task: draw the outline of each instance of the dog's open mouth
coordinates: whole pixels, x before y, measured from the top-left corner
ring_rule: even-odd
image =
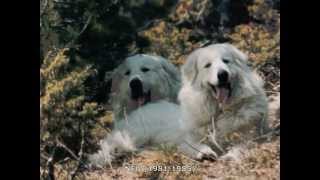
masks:
[[[228,83],[225,83],[217,85],[216,86],[209,83],[209,85],[212,89],[214,93],[213,92],[213,96],[217,99],[219,103],[226,104],[228,103],[231,96],[232,91],[230,82],[226,82]]]
[[[151,101],[151,90],[146,91],[141,80],[139,79],[135,79],[130,82],[131,96],[131,98],[133,101],[135,105],[140,106],[144,105],[149,102]]]
[[[150,102],[151,100],[151,92],[150,90],[145,93],[143,92],[141,93],[137,96],[132,97],[133,100],[137,102],[138,106],[141,106],[146,104]]]

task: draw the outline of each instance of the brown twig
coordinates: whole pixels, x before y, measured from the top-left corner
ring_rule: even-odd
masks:
[[[202,152],[198,149],[189,143],[185,140],[183,140],[183,142],[196,151],[202,154],[206,155],[206,154]],[[212,159],[215,160],[218,158],[213,156],[214,155],[208,155],[211,157],[207,157]]]
[[[209,130],[209,135],[208,135],[211,140],[211,142],[212,142],[214,146],[216,146],[219,150],[220,151],[223,153],[225,153],[224,149],[222,148],[216,140],[216,134],[215,123],[215,119],[213,116],[211,120],[212,124],[212,129],[211,133]]]
[[[66,157],[66,158],[57,162],[57,164],[61,164],[71,159],[68,157]]]
[[[272,128],[273,129],[269,132],[253,139],[251,140],[253,141],[257,141],[263,139],[271,139],[271,137],[276,136],[278,136],[280,132],[280,125],[279,123],[276,127]]]
[[[277,91],[265,90],[266,93],[275,94],[280,93]]]
[[[46,160],[47,158],[46,166],[43,172],[41,175],[43,178],[44,174],[42,174],[46,171],[45,169],[47,169],[47,177],[45,179],[53,180],[55,179],[54,174],[54,166],[53,161],[56,151],[57,146],[54,146],[54,147],[50,156],[45,158]],[[45,157],[42,153],[40,153],[44,156],[42,157]]]
[[[203,1],[200,5],[201,7],[201,8],[198,12],[197,14],[196,12],[194,13],[190,12],[190,14],[192,14],[196,16],[196,21],[199,21],[202,15],[207,7],[208,0]],[[194,1],[193,3],[195,3]]]
[[[164,19],[162,18],[157,19],[151,20],[147,22],[142,26],[138,28],[137,27],[136,33],[143,31],[148,28],[153,24],[160,22]]]
[[[71,151],[73,150],[71,150],[63,143],[58,139],[56,140],[57,142],[57,146],[61,147],[69,153],[72,157],[78,161],[80,161],[80,159],[81,158],[77,157],[77,155],[73,154],[75,153]]]
[[[44,13],[48,5],[48,0],[43,0],[44,2],[41,9],[40,10],[40,16],[41,18]]]
[[[84,139],[84,130],[82,125],[81,128],[81,136],[82,136],[80,148],[78,155],[79,158],[76,169],[73,171],[72,171],[70,175],[71,175],[71,179],[74,179],[76,174],[78,171],[80,167],[82,161],[83,155]]]
[[[88,19],[87,20],[85,24],[81,30],[75,38],[70,41],[70,42],[66,44],[65,48],[69,48],[73,46],[75,41],[81,36],[79,35],[83,35],[81,34],[86,30],[92,19],[93,15],[94,14],[90,14]]]

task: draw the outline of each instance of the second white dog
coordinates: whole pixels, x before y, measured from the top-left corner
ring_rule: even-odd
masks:
[[[263,82],[260,77],[247,66],[247,56],[230,44],[217,44],[195,50],[187,59],[187,61],[182,68],[182,79],[183,83],[182,88],[179,93],[179,98],[182,109],[183,128],[186,132],[186,141],[194,148],[189,148],[189,155],[198,159],[215,156],[219,153],[221,154],[225,152],[226,148],[252,138],[268,130],[267,113],[268,105],[266,96],[263,87]]]

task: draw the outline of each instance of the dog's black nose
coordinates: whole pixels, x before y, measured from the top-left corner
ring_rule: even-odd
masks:
[[[218,73],[218,78],[219,82],[224,83],[224,82],[228,82],[229,76],[228,72],[224,70],[220,70]]]
[[[143,96],[143,85],[141,80],[137,78],[135,78],[131,80],[129,84],[129,85],[131,89],[131,95],[133,99],[136,99],[142,96]]]

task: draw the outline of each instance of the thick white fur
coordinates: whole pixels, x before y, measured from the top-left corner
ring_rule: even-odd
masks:
[[[111,104],[114,112],[114,128],[111,133],[105,139],[101,141],[101,148],[99,152],[90,156],[89,159],[93,165],[101,166],[112,161],[119,153],[136,151],[138,147],[147,143],[160,143],[169,141],[174,143],[174,135],[178,136],[180,126],[178,121],[181,116],[179,108],[177,104],[177,97],[181,82],[179,71],[168,61],[161,57],[142,54],[139,54],[128,58],[115,70],[112,76]],[[142,106],[132,106],[132,100],[130,96],[130,92],[129,81],[134,78],[138,78],[142,81],[144,90],[151,90],[151,102]],[[147,72],[143,72],[141,68],[146,68],[151,69]],[[126,74],[129,70],[131,74]]]
[[[186,137],[190,144],[202,152],[202,153],[192,150],[188,152],[192,157],[199,158],[216,154],[225,152],[226,148],[239,142],[254,136],[267,130],[267,108],[268,106],[266,96],[263,89],[263,83],[259,76],[246,65],[247,56],[233,46],[229,44],[217,44],[195,50],[188,58],[182,69],[182,90],[178,93],[182,111],[183,128],[187,133]],[[220,104],[212,95],[212,90],[207,83],[217,85],[217,72],[221,69],[227,71],[231,77],[232,95],[228,104]],[[204,68],[205,63],[211,63],[210,68]],[[227,59],[229,63],[224,63],[222,59]]]
[[[260,133],[267,129],[267,102],[263,87],[263,83],[259,76],[246,65],[247,58],[244,54],[234,47],[228,44],[217,44],[196,50],[188,57],[187,61],[182,68],[182,77],[183,83],[182,88],[179,93],[180,106],[166,100],[171,94],[167,92],[176,92],[179,86],[179,78],[172,82],[178,82],[175,86],[168,86],[168,81],[171,81],[170,76],[161,81],[154,82],[158,88],[170,89],[163,93],[162,99],[154,101],[137,109],[131,110],[127,117],[119,113],[115,119],[115,127],[112,133],[101,142],[101,150],[97,153],[88,157],[93,164],[102,166],[110,162],[116,157],[117,153],[127,152],[131,152],[146,144],[170,143],[178,146],[178,150],[195,159],[201,159],[205,157],[211,157],[215,158],[226,151],[228,146],[239,143],[238,139],[232,138],[233,133],[238,133],[242,141]],[[220,104],[213,98],[211,90],[207,85],[208,82],[215,84],[217,80],[216,77],[219,69],[224,69],[230,73],[232,80],[232,94],[230,103],[226,104]],[[121,112],[123,107],[126,107],[125,101],[120,101],[128,98],[127,85],[128,79],[120,75],[121,81],[120,93],[113,94],[113,107],[116,112]],[[229,153],[223,158],[237,156],[240,152],[239,148],[234,148],[236,149]],[[208,62],[212,63],[211,69],[203,70],[203,65]],[[227,65],[222,63],[222,58],[227,58],[231,62]],[[123,72],[121,66],[116,72]],[[125,68],[134,66],[128,63]],[[173,94],[171,99],[175,99]]]
[[[112,77],[112,85],[110,97],[111,103],[115,116],[115,120],[123,119],[129,113],[138,108],[130,106],[132,102],[130,95],[129,81],[134,78],[139,78],[143,82],[144,90],[151,90],[151,101],[155,101],[164,99],[170,102],[177,102],[177,98],[178,92],[180,88],[181,83],[180,74],[177,68],[167,60],[159,56],[150,55],[142,54],[138,54],[131,57],[128,57],[119,67],[114,70]],[[151,69],[147,72],[142,72],[140,69],[144,67]],[[125,75],[127,71],[131,71],[129,75]]]
[[[110,163],[120,153],[132,152],[136,150],[143,145],[153,145],[161,143],[177,144],[181,138],[179,133],[181,125],[179,119],[181,116],[181,112],[178,105],[165,101],[160,100],[154,103],[150,103],[130,113],[127,119],[120,119],[115,128],[105,139],[101,141],[101,149],[97,153],[90,156],[89,159],[91,163],[97,166],[103,166],[107,163]]]

